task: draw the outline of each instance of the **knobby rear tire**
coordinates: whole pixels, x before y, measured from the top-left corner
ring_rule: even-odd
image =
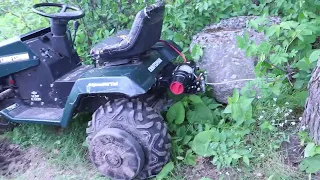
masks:
[[[135,175],[134,179],[145,179],[157,175],[161,170],[165,164],[169,161],[170,155],[169,151],[171,146],[170,137],[167,126],[162,116],[152,108],[145,103],[138,100],[131,100],[123,98],[110,101],[96,110],[92,117],[92,121],[88,122],[87,135],[87,142],[89,146],[89,153],[94,164],[97,165],[93,157],[94,148],[91,144],[95,136],[101,131],[107,131],[106,128],[114,129],[115,128],[122,130],[129,134],[139,143],[142,148],[145,160],[141,171]],[[112,174],[106,174],[111,178],[118,178],[116,177],[112,177]]]

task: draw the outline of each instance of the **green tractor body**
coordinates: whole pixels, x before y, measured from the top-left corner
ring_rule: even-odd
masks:
[[[107,38],[92,48],[90,55],[92,59],[92,65],[83,64],[74,47],[75,37],[73,39],[67,25],[69,21],[84,17],[84,12],[79,8],[63,4],[47,3],[36,4],[33,9],[37,14],[50,18],[50,27],[40,29],[24,35],[18,36],[0,43],[0,120],[0,128],[6,127],[11,123],[32,123],[53,125],[66,127],[74,115],[81,112],[93,113],[92,120],[88,122],[87,139],[91,160],[102,174],[113,179],[144,179],[156,175],[169,160],[170,140],[167,127],[160,114],[150,103],[150,98],[154,102],[161,101],[169,88],[175,94],[204,92],[204,79],[202,75],[196,75],[197,68],[194,63],[188,63],[181,53],[181,48],[173,42],[160,40],[165,8],[165,4],[161,1],[142,10],[138,13],[130,31],[121,31],[111,37]],[[60,7],[62,11],[52,14],[48,14],[38,10],[39,7],[45,8],[51,6]],[[174,65],[173,61],[180,55],[184,58],[185,63]],[[75,24],[74,35],[77,31],[77,20]]]
[[[5,78],[9,75],[14,74],[16,83],[19,83],[19,74],[28,75],[21,80],[21,96],[26,97],[22,100],[19,96],[2,101],[0,103],[6,104],[5,108],[1,109],[1,114],[10,121],[18,123],[35,123],[55,125],[66,127],[73,114],[78,112],[76,108],[79,102],[89,96],[93,97],[111,94],[122,95],[128,97],[136,97],[147,93],[156,82],[159,74],[162,69],[177,57],[177,53],[160,42],[154,45],[154,49],[147,54],[141,62],[132,64],[126,64],[119,66],[97,67],[96,68],[92,65],[82,65],[71,67],[69,71],[55,78],[53,74],[48,82],[45,73],[40,74],[38,68],[43,68],[38,64],[43,64],[47,67],[46,62],[41,61],[33,52],[28,49],[26,44],[19,38],[15,38],[16,40],[4,46],[0,46],[1,58],[0,68],[1,78]],[[150,67],[155,69],[149,72]],[[63,61],[59,66],[64,66]],[[46,73],[54,73],[51,71],[47,71]],[[63,60],[69,64],[68,60]],[[36,83],[29,83],[33,81]],[[27,74],[24,70],[27,70]]]

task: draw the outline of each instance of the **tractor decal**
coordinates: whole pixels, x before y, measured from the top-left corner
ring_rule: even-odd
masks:
[[[29,60],[29,55],[26,51],[26,53],[17,54],[17,55],[6,56],[4,57],[0,57],[0,63],[11,63],[16,62]]]
[[[153,64],[152,63],[148,69],[151,73],[152,72],[163,62],[162,59],[158,58]]]

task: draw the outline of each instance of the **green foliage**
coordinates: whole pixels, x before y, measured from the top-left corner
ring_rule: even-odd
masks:
[[[167,118],[169,126],[170,131],[173,136],[172,139],[172,143],[174,147],[173,156],[175,160],[182,161],[187,164],[192,165],[196,165],[196,156],[192,150],[190,149],[192,145],[192,141],[194,137],[197,133],[205,130],[210,128],[212,124],[217,124],[218,117],[221,115],[220,110],[218,109],[221,105],[217,103],[211,98],[204,96],[202,97],[195,95],[184,96],[180,101],[178,101],[172,106],[170,108],[167,113]],[[179,120],[180,117],[185,117],[186,120],[182,121]]]
[[[319,3],[310,0],[295,2],[283,1],[295,11],[290,11],[286,10],[281,23],[268,26],[267,27],[265,18],[263,17],[253,20],[248,24],[257,31],[264,32],[268,39],[257,45],[253,41],[249,39],[247,33],[242,37],[237,38],[239,47],[246,50],[247,56],[253,56],[258,57],[259,61],[255,71],[258,76],[262,77],[285,77],[269,86],[274,89],[277,85],[282,85],[284,78],[288,79],[290,84],[294,84],[292,88],[302,90],[295,94],[294,93],[297,104],[300,98],[299,106],[303,106],[307,94],[305,90],[311,76],[311,74],[319,59],[320,51],[316,48],[319,48],[319,41],[320,31],[319,27],[320,21],[318,17],[318,12],[314,10],[319,9]],[[305,158],[300,165],[300,169],[309,173],[314,173],[320,170],[315,164],[319,164],[319,156],[320,150],[318,146],[309,141],[306,146],[304,153]],[[275,128],[267,120],[260,126],[262,129],[275,130]],[[278,90],[272,92],[276,95],[280,95]],[[303,142],[307,139],[305,134]]]
[[[315,66],[320,54],[318,50],[313,50],[319,45],[316,43],[317,38],[320,34],[319,25],[320,21],[313,13],[313,11],[307,11],[315,8],[313,1],[302,1],[298,3],[290,2],[288,5],[295,9],[299,8],[299,11],[293,13],[289,16],[284,16],[281,23],[269,26],[265,16],[250,21],[249,26],[256,30],[264,33],[268,39],[259,44],[257,44],[248,38],[248,34],[246,34],[242,37],[237,38],[239,47],[246,50],[247,56],[257,56],[259,60],[255,71],[258,76],[263,77],[277,76],[293,78],[294,80],[294,87],[297,89],[305,88],[309,79],[310,79],[312,70]]]
[[[315,173],[319,171],[320,171],[320,155],[317,155],[313,157],[308,157],[306,158],[300,163],[299,167],[301,171],[307,171],[305,172],[312,174],[310,173]]]
[[[173,40],[184,48],[184,52],[188,52],[188,47],[191,42],[191,36],[200,30],[205,26],[211,23],[216,22],[223,18],[242,15],[259,15],[270,10],[270,14],[275,15],[283,13],[290,14],[283,10],[284,2],[280,3],[276,1],[270,1],[263,2],[258,6],[253,4],[251,0],[224,1],[202,0],[194,0],[190,1],[179,0],[175,1],[168,1],[167,6],[165,22],[163,28],[163,38]],[[107,37],[117,31],[124,29],[129,29],[131,25],[136,13],[144,7],[144,0],[126,1],[117,1],[103,0],[99,1],[83,0],[52,0],[49,2],[60,2],[80,6],[86,12],[86,16],[81,21],[81,25],[77,34],[76,47],[78,52],[85,62],[89,62],[89,58],[88,54],[91,47],[102,39]],[[6,14],[0,17],[0,23],[1,27],[0,34],[0,40],[6,39],[12,36],[32,30],[44,26],[48,26],[48,20],[32,13],[31,8],[33,4],[41,2],[41,0],[22,1],[14,0],[4,0],[0,6],[0,14]],[[195,45],[190,56],[197,61],[203,52],[200,46]],[[290,3],[290,6],[286,4],[287,7],[293,7],[295,3]]]
[[[231,118],[236,121],[236,125],[240,125],[245,122],[246,124],[250,124],[253,120],[252,119],[252,106],[251,104],[253,100],[253,98],[248,98],[244,96],[242,96],[240,97],[239,91],[235,89],[234,92],[233,96],[231,99],[229,96],[228,101],[228,105],[224,111],[224,113],[229,114],[231,114]]]
[[[191,54],[193,60],[198,61],[199,61],[203,54],[203,49],[201,48],[204,48],[199,45],[195,44],[192,49]]]
[[[156,180],[161,180],[165,178],[169,175],[169,173],[173,171],[174,167],[174,163],[172,162],[170,162],[164,166],[160,173],[156,176]]]
[[[304,150],[304,158],[300,164],[299,163],[299,167],[301,171],[305,171],[308,173],[316,173],[320,171],[320,146],[314,143],[309,139],[303,139],[302,137],[304,143],[305,140],[309,141],[308,142]],[[305,134],[301,133],[300,136],[307,138],[307,137]]]
[[[184,122],[185,118],[185,109],[183,103],[179,101],[179,102],[176,103],[170,107],[166,117],[168,121],[172,123],[174,122],[176,124],[182,124]]]
[[[231,166],[240,162],[249,165],[249,158],[252,157],[249,150],[245,146],[243,139],[250,133],[250,125],[253,121],[252,116],[252,104],[253,98],[247,98],[244,96],[240,95],[238,91],[235,91],[234,96],[228,100],[231,102],[222,114],[222,105],[218,104],[211,97],[192,95],[186,96],[172,106],[167,113],[167,118],[173,139],[173,153],[177,160],[190,165],[195,165],[196,156],[192,152],[200,156],[207,157],[212,157],[212,163],[218,166],[218,168]],[[175,122],[177,116],[182,116],[181,113],[185,113],[187,120],[180,124]],[[173,116],[175,109],[176,113],[174,117]],[[185,154],[184,149],[188,149]]]

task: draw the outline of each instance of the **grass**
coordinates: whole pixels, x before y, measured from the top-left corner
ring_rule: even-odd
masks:
[[[87,148],[85,143],[87,122],[90,117],[88,114],[83,114],[75,118],[66,129],[63,129],[56,127],[42,125],[30,124],[22,124],[14,129],[13,131],[6,134],[7,137],[14,143],[19,144],[25,147],[32,146],[40,147],[47,152],[47,158],[55,164],[64,166],[66,164],[69,166],[76,166],[80,163],[86,163],[86,150]]]
[[[69,180],[80,179],[90,174],[90,178],[98,180],[106,178],[101,177],[92,166],[87,159],[86,155],[85,136],[86,138],[85,129],[90,116],[85,114],[74,119],[68,128],[64,129],[49,126],[28,124],[21,125],[5,135],[15,143],[19,144],[25,147],[35,146],[43,149],[45,153],[45,157],[50,164],[40,168],[54,167],[58,172],[54,174],[54,179]],[[251,167],[241,166],[228,169],[222,169],[218,170],[213,166],[198,161],[197,167],[200,173],[200,177],[208,175],[214,176],[214,174],[221,179],[259,179],[270,178],[274,180],[287,179],[306,179],[307,175],[297,170],[297,168],[286,164],[284,158],[279,149],[282,141],[286,140],[289,135],[295,133],[295,127],[285,131],[271,132],[263,132],[257,126],[248,140],[250,146],[255,157],[251,159]],[[183,180],[192,177],[188,172],[194,168],[181,164],[176,164],[175,169],[167,179],[172,180]],[[28,176],[28,172],[16,178],[18,179],[24,179]],[[30,171],[33,175],[39,172],[39,168]],[[59,175],[59,170],[62,174]],[[85,175],[81,173],[86,172]]]
[[[282,142],[286,140],[289,136],[295,132],[295,128],[292,128],[282,133],[277,132],[273,134],[255,134],[255,137],[252,137],[252,151],[254,151],[255,157],[252,159],[250,167],[240,167],[242,171],[241,175],[241,179],[268,179],[277,180],[306,179],[307,175],[299,170],[296,166],[290,165],[286,160],[285,152],[283,154],[284,149],[281,146]]]

